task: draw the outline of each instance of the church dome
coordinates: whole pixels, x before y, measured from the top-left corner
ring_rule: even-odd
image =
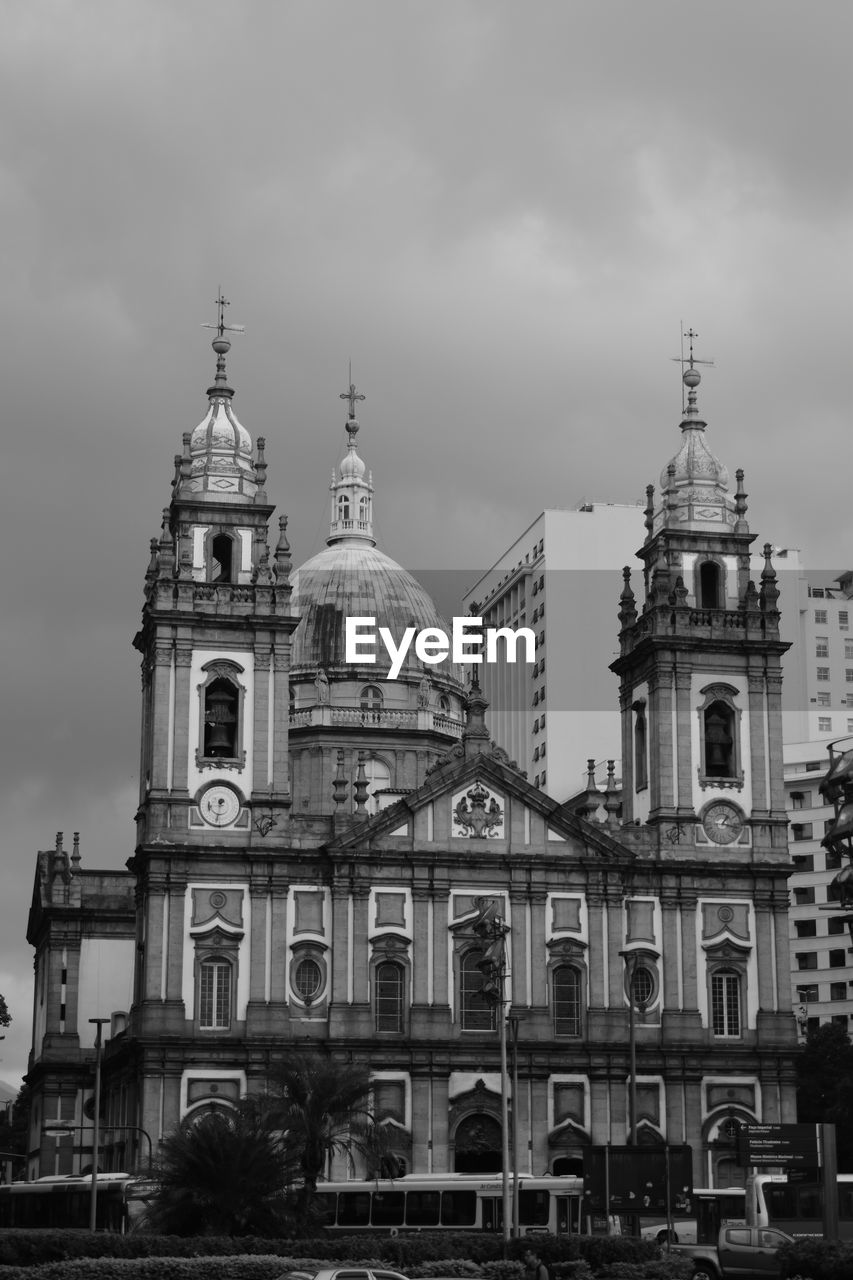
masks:
[[[713,453],[705,440],[706,422],[699,417],[697,405],[697,388],[701,380],[699,371],[693,367],[691,345],[691,366],[683,373],[683,381],[688,390],[688,401],[681,424],[682,438],[680,448],[660,474],[660,485],[663,501],[659,519],[669,526],[705,530],[721,525],[733,525],[736,520],[735,504],[729,493],[729,471]]]
[[[371,617],[375,619],[375,678],[384,679],[390,664],[387,651],[377,632],[386,626],[399,646],[406,628],[438,628],[449,635],[450,629],[424,588],[409,572],[366,540],[337,541],[310,559],[292,575],[291,611],[301,618],[292,640],[291,670],[295,676],[325,670],[333,680],[335,673],[343,676],[346,665],[345,640],[346,617]],[[423,664],[415,657],[413,642],[399,679],[407,683],[414,676],[416,683],[426,673],[433,683],[463,688],[459,668],[448,661],[436,664]]]

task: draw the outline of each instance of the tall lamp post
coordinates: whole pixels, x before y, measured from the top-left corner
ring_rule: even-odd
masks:
[[[474,932],[488,946],[477,966],[485,976],[481,992],[484,999],[497,1010],[498,1020],[501,1088],[502,1204],[502,1231],[505,1250],[510,1237],[511,1221],[511,1204],[509,1170],[509,1083],[507,1053],[507,1029],[505,1011],[505,992],[507,971],[505,939],[510,930],[498,913],[498,904],[483,898],[474,898],[474,904],[479,914],[472,927]]]
[[[630,1145],[636,1145],[637,1137],[637,1076],[636,1053],[636,1009],[643,1015],[653,992],[652,982],[648,970],[642,962],[643,957],[635,951],[623,951],[619,953],[626,960],[629,1013],[629,1131],[628,1140]]]
[[[100,1134],[100,1113],[102,1034],[103,1025],[110,1022],[110,1018],[92,1018],[88,1021],[96,1026],[95,1045],[95,1084],[94,1095],[93,1140],[89,1229],[94,1232],[96,1228],[97,1216],[98,1166]]]

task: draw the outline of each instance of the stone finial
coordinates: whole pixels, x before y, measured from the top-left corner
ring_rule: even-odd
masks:
[[[734,529],[735,532],[748,532],[748,526],[745,518],[747,510],[747,494],[744,489],[744,473],[743,469],[737,469],[736,474],[735,512],[737,517]]]
[[[759,603],[761,610],[767,614],[776,613],[779,594],[777,583],[777,577],[771,561],[772,548],[770,543],[765,543],[763,549],[765,562],[761,577],[761,588],[759,594]]]
[[[265,437],[259,436],[256,443],[256,453],[255,470],[258,489],[255,498],[256,501],[263,501],[266,482],[267,466],[264,453],[265,449]]]
[[[73,848],[71,858],[72,870],[72,874],[77,874],[81,860],[80,847],[80,837],[79,832],[73,832]]]
[[[630,567],[626,566],[623,569],[623,587],[620,597],[620,604],[618,616],[621,627],[623,628],[636,622],[637,616],[635,597],[630,584],[631,572]]]
[[[616,829],[619,825],[619,813],[621,806],[620,796],[615,777],[615,760],[609,759],[607,763],[607,779],[605,789],[605,795],[603,807],[606,815],[605,824],[608,829]]]
[[[644,522],[647,533],[647,538],[651,536],[653,529],[654,503],[654,486],[650,484],[646,488],[646,507],[644,512],[645,520]]]
[[[274,574],[277,585],[286,585],[289,581],[289,577],[292,567],[292,561],[290,553],[290,546],[287,536],[288,517],[282,514],[279,518],[279,536],[274,555]]]
[[[353,791],[353,795],[355,802],[355,816],[361,818],[368,817],[366,806],[368,795],[368,784],[365,767],[366,755],[365,751],[359,751],[358,756],[358,764]]]
[[[466,724],[462,734],[462,743],[465,757],[483,753],[489,749],[490,743],[489,731],[486,724],[485,715],[489,702],[482,693],[475,667],[466,699]]]
[[[345,804],[347,795],[348,783],[344,770],[344,751],[340,748],[337,753],[337,771],[333,781],[333,797],[336,808],[340,808]]]

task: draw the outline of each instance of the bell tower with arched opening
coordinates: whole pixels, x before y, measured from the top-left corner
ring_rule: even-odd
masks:
[[[781,658],[787,646],[779,636],[778,590],[767,544],[758,587],[751,577],[751,543],[742,471],[737,471],[735,493],[729,493],[729,472],[709,450],[696,402],[700,376],[693,357],[691,330],[690,358],[683,375],[688,397],[681,424],[682,446],[661,474],[661,493],[656,503],[652,485],[647,490],[646,539],[638,554],[644,565],[638,602],[626,567],[620,605],[620,655],[611,668],[620,676],[624,820],[662,826],[671,845],[697,844],[710,852],[723,846],[760,857],[763,851],[785,850],[787,837],[782,784]]]

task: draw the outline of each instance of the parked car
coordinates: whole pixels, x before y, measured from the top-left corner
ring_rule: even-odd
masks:
[[[693,1280],[770,1280],[781,1275],[777,1251],[782,1244],[792,1242],[792,1237],[774,1228],[738,1225],[721,1228],[716,1246],[704,1244],[676,1244],[671,1247],[672,1253],[691,1258],[694,1263]]]
[[[301,1280],[302,1276],[312,1280],[407,1280],[409,1279],[397,1271],[349,1265],[335,1268],[324,1268],[314,1273],[312,1278],[307,1272],[284,1272],[277,1280]]]

